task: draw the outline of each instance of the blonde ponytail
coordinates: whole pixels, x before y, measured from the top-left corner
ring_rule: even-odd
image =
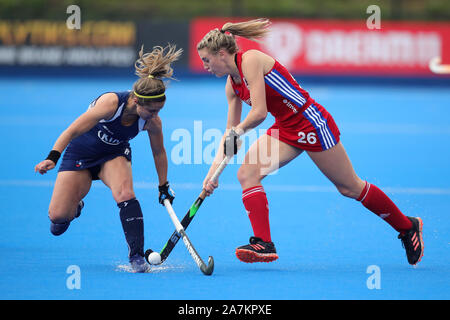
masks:
[[[228,32],[234,35],[240,36],[254,41],[258,41],[261,37],[262,38],[269,32],[268,28],[271,24],[269,20],[260,18],[260,19],[251,20],[246,22],[234,23],[229,22],[224,24],[220,32]]]
[[[217,53],[220,49],[224,48],[230,54],[236,53],[238,49],[234,36],[240,36],[253,41],[258,41],[262,38],[269,32],[268,28],[271,23],[268,19],[262,19],[262,18],[244,22],[234,23],[229,22],[224,24],[220,30],[218,28],[214,29],[207,33],[197,46],[197,51],[206,48],[213,54]]]
[[[173,79],[173,69],[170,65],[179,58],[183,52],[182,48],[177,50],[175,45],[170,44],[164,48],[160,46],[155,46],[152,51],[148,53],[144,53],[143,46],[139,52],[139,57],[135,63],[135,73],[141,78],[134,83],[133,88],[135,96],[139,98],[139,104],[145,104],[152,101],[165,101],[165,96],[164,94],[166,87],[162,79]]]

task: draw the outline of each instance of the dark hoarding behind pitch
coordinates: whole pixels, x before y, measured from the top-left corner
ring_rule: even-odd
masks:
[[[110,69],[118,71],[132,68],[142,45],[144,46],[144,51],[148,52],[156,45],[165,46],[169,43],[173,43],[187,52],[188,32],[188,23],[172,23],[144,21],[140,22],[84,21],[78,29],[70,28],[65,21],[30,20],[26,21],[10,21],[0,20],[0,67],[3,74],[28,69],[50,71],[55,70],[90,71]],[[177,65],[181,67],[187,67],[187,56],[183,55]]]

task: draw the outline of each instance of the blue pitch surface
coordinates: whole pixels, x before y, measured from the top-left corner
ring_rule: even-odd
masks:
[[[166,262],[146,275],[129,273],[126,245],[119,218],[119,212],[109,190],[100,182],[95,182],[86,198],[82,216],[73,222],[65,235],[56,238],[50,234],[47,210],[57,170],[42,176],[34,173],[34,166],[45,157],[59,134],[80,114],[85,111],[90,101],[104,91],[125,90],[131,88],[134,78],[112,79],[0,78],[0,85],[4,94],[0,116],[1,150],[0,198],[2,205],[0,220],[0,299],[360,299],[450,299],[450,223],[447,215],[450,202],[450,103],[450,90],[446,87],[320,85],[301,82],[314,98],[331,112],[341,131],[341,138],[359,176],[377,185],[385,191],[406,215],[423,217],[424,226],[425,256],[416,268],[408,264],[396,232],[387,224],[355,201],[341,196],[305,154],[266,179],[264,185],[268,195],[272,233],[280,258],[271,264],[242,264],[234,255],[235,248],[247,242],[252,230],[241,201],[241,191],[236,176],[239,165],[230,164],[221,176],[219,189],[205,201],[187,232],[201,257],[215,256],[215,272],[210,278],[201,274],[181,241]],[[167,105],[160,114],[163,121],[166,147],[169,159],[169,179],[176,193],[174,208],[180,220],[201,190],[215,136],[223,132],[226,116],[226,102],[224,94],[224,80],[187,78],[170,84]],[[132,141],[135,190],[144,212],[146,247],[159,251],[174,228],[166,211],[157,201],[157,179],[147,135],[142,133]],[[80,273],[80,289],[69,289],[67,282],[72,274],[67,272],[69,266],[78,266]],[[370,265],[379,267],[380,288],[368,289]],[[184,141],[186,154],[180,153],[181,136],[190,138]],[[268,128],[274,119],[270,116],[259,128]]]

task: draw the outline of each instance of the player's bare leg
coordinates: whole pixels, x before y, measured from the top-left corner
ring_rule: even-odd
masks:
[[[50,229],[53,235],[60,235],[66,231],[71,221],[78,216],[82,200],[86,195],[88,193],[92,183],[91,173],[87,170],[81,170],[79,171],[62,171],[58,173],[49,207],[49,217],[51,221],[51,225]]]
[[[133,186],[132,173],[131,162],[124,157],[120,156],[104,163],[100,172],[99,173],[99,177],[104,183],[107,186],[111,189],[112,195],[117,204],[135,197]]]
[[[288,164],[291,161],[301,154],[303,150],[291,146],[281,141],[266,134],[264,134],[256,141],[251,145],[238,172],[238,179],[243,190],[257,185],[261,185],[261,181],[268,175]]]
[[[358,177],[354,170],[351,162],[341,142],[340,142],[332,148],[321,152],[307,152],[310,157],[317,166],[322,172],[336,187],[341,194],[354,199],[358,198],[365,186],[365,182]]]

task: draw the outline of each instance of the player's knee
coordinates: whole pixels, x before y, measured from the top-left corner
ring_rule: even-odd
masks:
[[[132,188],[127,188],[123,187],[123,188],[118,189],[120,190],[113,191],[113,197],[117,203],[118,203],[132,199],[136,197]]]
[[[237,177],[238,179],[241,184],[245,184],[250,178],[251,177],[250,172],[251,171],[246,168],[247,167],[241,166],[238,171],[237,173]]]
[[[68,228],[71,222],[75,217],[78,204],[74,204],[73,208],[69,207],[65,204],[66,205],[59,205],[51,202],[49,209],[48,214],[50,221],[50,231],[53,235],[58,236],[64,233]]]
[[[342,185],[338,185],[340,186],[336,186],[336,187],[340,193],[342,195],[346,197],[356,199],[359,195],[359,194],[355,189],[348,186]]]
[[[240,183],[243,188],[247,188],[258,184],[261,182],[261,177],[260,173],[256,171],[254,167],[245,166],[241,166],[238,171],[237,173],[237,177]]]
[[[52,213],[49,210],[50,227],[50,231],[54,236],[58,236],[64,233],[68,228],[70,224],[70,219],[68,219],[65,215]]]
[[[56,223],[61,223],[70,222],[70,212],[67,212],[69,211],[62,208],[59,208],[55,206],[50,206],[48,213],[49,218],[51,222]]]

